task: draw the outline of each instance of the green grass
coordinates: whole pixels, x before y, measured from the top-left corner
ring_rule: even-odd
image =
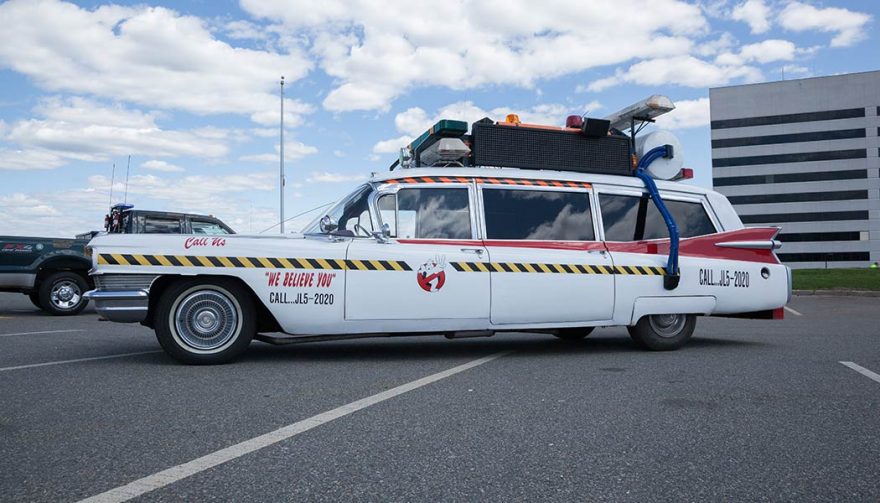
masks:
[[[880,269],[800,269],[792,271],[793,278],[793,290],[819,290],[842,289],[867,290],[880,290]]]

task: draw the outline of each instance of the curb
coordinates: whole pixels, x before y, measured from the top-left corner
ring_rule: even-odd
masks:
[[[792,290],[793,295],[802,296],[845,296],[868,297],[880,297],[880,291],[862,290],[838,289],[831,289],[827,290]]]

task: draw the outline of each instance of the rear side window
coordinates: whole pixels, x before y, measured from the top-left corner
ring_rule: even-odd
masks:
[[[191,223],[192,233],[195,234],[218,235],[226,234],[230,233],[226,229],[216,222],[197,220],[192,220]]]
[[[527,190],[495,189],[485,188],[483,192],[487,239],[591,241],[595,239],[589,197],[586,193]]]
[[[600,194],[599,198],[606,241],[632,241],[668,238],[668,231],[664,221],[656,206],[646,195],[641,197],[609,194]],[[685,238],[709,234],[717,232],[701,203],[693,202],[663,200],[679,228],[680,237]]]
[[[403,238],[442,239],[471,239],[472,235],[468,188],[409,188],[398,191],[396,195],[383,196],[379,202],[379,208],[384,223],[389,223],[393,236]],[[396,208],[396,212],[392,213],[392,208]]]
[[[161,234],[165,233],[170,234],[182,234],[180,219],[166,219],[146,216],[144,220],[144,233],[157,233]]]

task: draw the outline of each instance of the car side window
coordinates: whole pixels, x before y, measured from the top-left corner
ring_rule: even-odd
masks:
[[[600,193],[599,198],[606,241],[632,241],[669,238],[668,230],[659,211],[647,195],[641,197]],[[717,232],[702,204],[698,202],[677,201],[664,199],[664,203],[674,219],[679,229],[680,237],[685,238],[709,234]]]
[[[589,195],[583,192],[569,192],[538,190],[499,189],[486,187],[482,191],[485,214],[486,235],[488,239],[590,241],[595,240]]]
[[[392,236],[403,238],[440,239],[472,239],[472,234],[468,188],[406,188],[398,191],[396,195],[386,195],[379,199],[378,204],[383,223],[390,224]]]
[[[228,234],[227,230],[218,223],[209,221],[197,220],[191,220],[192,234],[215,235],[221,235]]]
[[[182,234],[181,223],[179,219],[174,219],[160,218],[147,216],[144,220],[144,233],[171,234]]]

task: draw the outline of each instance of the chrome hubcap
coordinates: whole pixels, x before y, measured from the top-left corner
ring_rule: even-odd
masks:
[[[68,280],[63,280],[54,284],[50,293],[50,300],[55,307],[66,310],[75,308],[80,302],[82,297],[80,289],[75,282]]]
[[[661,315],[653,315],[649,317],[649,322],[651,327],[655,332],[658,335],[665,338],[674,337],[680,334],[684,327],[686,322],[686,316],[681,314],[665,314]]]
[[[211,290],[202,290],[190,294],[180,302],[175,312],[175,327],[180,338],[185,344],[200,350],[211,350],[219,348],[228,343],[234,336],[238,327],[239,319],[236,307],[233,301],[223,293]]]

